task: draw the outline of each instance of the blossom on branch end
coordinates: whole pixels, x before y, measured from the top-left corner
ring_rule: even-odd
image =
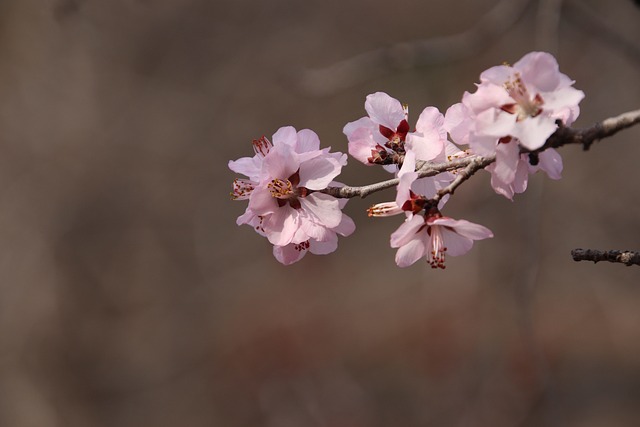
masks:
[[[445,125],[455,143],[468,144],[474,153],[483,156],[496,155],[496,162],[486,169],[492,174],[492,185],[495,191],[511,200],[515,193],[526,191],[527,174],[541,169],[557,180],[563,165],[558,154],[549,154],[539,167],[529,168],[529,157],[520,153],[539,150],[557,129],[557,120],[568,127],[579,115],[579,104],[585,93],[572,87],[573,81],[559,71],[558,63],[552,55],[544,52],[533,52],[526,55],[512,66],[504,65],[493,67],[482,73],[476,93],[465,93],[461,103],[453,105],[446,111]]]

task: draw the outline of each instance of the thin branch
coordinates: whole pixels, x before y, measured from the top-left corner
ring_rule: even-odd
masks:
[[[628,266],[634,265],[640,265],[640,252],[636,251],[631,251],[609,250],[604,251],[592,249],[582,249],[578,248],[572,250],[571,253],[574,261],[592,261],[596,263],[600,261],[605,261],[615,263],[622,263]]]
[[[495,156],[483,157],[476,157],[478,156],[472,158],[471,162],[464,168],[456,172],[456,178],[447,186],[439,190],[434,198],[437,201],[447,194],[453,194],[456,188],[460,186],[462,183],[468,179],[479,170],[484,168],[495,161]]]
[[[569,144],[582,144],[584,150],[588,150],[593,143],[600,140],[613,135],[620,131],[636,124],[640,123],[640,109],[628,112],[609,118],[595,124],[589,128],[581,129],[574,129],[560,125],[554,134],[551,135],[543,147],[534,152],[541,152],[548,148],[557,148]]]
[[[500,0],[489,12],[479,18],[474,26],[467,30],[450,36],[436,37],[409,42],[400,43],[387,47],[364,52],[324,68],[304,70],[299,78],[299,85],[305,92],[318,96],[326,96],[371,78],[386,74],[395,70],[443,63],[475,55],[484,46],[488,45],[504,33],[520,19],[531,0]]]
[[[541,152],[548,148],[556,148],[570,144],[581,144],[586,151],[594,142],[611,136],[624,129],[640,123],[640,109],[609,118],[595,124],[589,128],[581,129],[574,129],[569,127],[559,126],[555,133],[550,136],[544,145],[540,149],[533,151],[534,154]],[[440,173],[450,171],[457,171],[458,175],[450,185],[442,189],[437,197],[437,201],[446,194],[452,194],[454,190],[476,172],[495,162],[495,156],[482,156],[472,155],[467,157],[456,159],[444,163],[418,162],[417,169],[419,178],[434,176]],[[348,198],[359,197],[364,198],[373,193],[397,186],[400,181],[396,178],[364,186],[354,186],[330,187],[320,191],[338,198]]]

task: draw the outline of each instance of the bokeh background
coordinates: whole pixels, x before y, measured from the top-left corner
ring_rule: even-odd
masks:
[[[346,152],[343,124],[363,116],[365,95],[382,90],[409,104],[413,121],[426,105],[445,109],[472,88],[482,70],[540,48],[556,53],[562,69],[586,94],[578,127],[640,107],[640,9],[634,1],[360,0],[2,0],[0,8],[0,427],[266,426],[270,427],[469,426],[639,426],[640,418],[640,268],[614,264],[573,263],[571,248],[640,249],[639,126],[583,150],[564,146],[564,179],[555,182],[536,175],[527,192],[511,202],[493,193],[484,171],[462,186],[447,206],[447,214],[489,226],[496,238],[478,242],[467,256],[448,259],[446,271],[432,270],[423,262],[406,269],[397,269],[388,240],[399,218],[368,219],[364,210],[371,204],[392,199],[392,191],[349,202],[345,211],[356,221],[357,231],[330,256],[309,256],[289,268],[276,263],[267,241],[234,221],[246,205],[229,199],[233,175],[226,162],[252,153],[251,140],[287,125],[316,130],[325,145]],[[374,182],[389,175],[351,160],[340,179],[354,186]]]

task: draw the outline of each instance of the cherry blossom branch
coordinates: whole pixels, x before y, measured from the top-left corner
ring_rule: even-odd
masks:
[[[555,133],[551,135],[543,146],[530,154],[534,155],[549,148],[556,148],[570,144],[581,144],[584,150],[588,150],[593,143],[600,140],[611,136],[622,130],[640,123],[640,109],[609,118],[583,129],[576,129],[560,125]],[[418,162],[417,169],[419,178],[434,176],[440,173],[450,171],[456,171],[457,175],[455,180],[445,188],[441,189],[435,199],[440,200],[445,194],[451,194],[465,181],[479,170],[484,168],[495,161],[495,156],[472,156],[456,159],[441,163],[423,162]],[[400,181],[396,178],[376,183],[362,186],[329,187],[322,192],[338,198],[350,198],[357,197],[364,198],[373,193],[397,186]]]
[[[400,43],[359,54],[324,68],[305,70],[299,78],[299,85],[304,91],[319,96],[325,96],[358,83],[364,80],[396,70],[409,68],[419,65],[431,65],[464,58],[476,54],[482,47],[490,44],[517,22],[524,13],[531,0],[500,0],[489,12],[479,18],[474,26],[458,34]]]
[[[582,249],[578,248],[572,250],[571,253],[574,261],[592,261],[596,263],[600,261],[606,261],[616,263],[622,263],[628,266],[634,265],[640,265],[640,252],[636,251],[630,251],[610,250],[604,251],[592,249]]]
[[[600,140],[613,135],[620,131],[636,124],[640,123],[640,109],[638,109],[609,118],[595,124],[589,128],[581,129],[574,129],[569,127],[565,127],[560,124],[555,133],[551,135],[545,144],[534,152],[541,152],[548,148],[557,148],[569,144],[582,144],[585,151],[588,150],[593,143]]]

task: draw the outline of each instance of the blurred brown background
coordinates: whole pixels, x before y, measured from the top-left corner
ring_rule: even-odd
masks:
[[[359,227],[332,255],[307,258],[286,269],[275,261],[267,241],[234,221],[246,204],[228,199],[234,174],[226,168],[228,160],[252,154],[250,140],[286,125],[314,129],[333,150],[347,151],[342,126],[364,115],[364,96],[380,89],[410,105],[413,121],[427,104],[445,110],[476,82],[482,70],[540,48],[556,52],[562,69],[586,93],[577,127],[640,107],[640,10],[631,0],[529,1],[521,13],[498,10],[504,17],[468,39],[479,44],[442,55],[414,55],[410,44],[391,49],[378,65],[352,75],[313,73],[375,49],[451,35],[473,28],[498,0],[415,1],[313,0],[2,0],[0,12],[0,427],[182,426],[355,427],[382,426],[639,426],[640,418],[640,267],[572,262],[571,248],[640,249],[639,126],[582,151],[579,147],[563,147],[564,179],[555,182],[536,175],[528,192],[510,202],[492,192],[487,173],[478,173],[448,204],[446,213],[491,227],[496,238],[477,243],[467,256],[449,259],[446,271],[431,270],[424,262],[399,270],[387,242],[399,218],[367,219],[365,209],[372,203],[392,199],[392,191],[349,202],[346,210]],[[370,183],[388,175],[351,161],[340,178],[351,185]]]

